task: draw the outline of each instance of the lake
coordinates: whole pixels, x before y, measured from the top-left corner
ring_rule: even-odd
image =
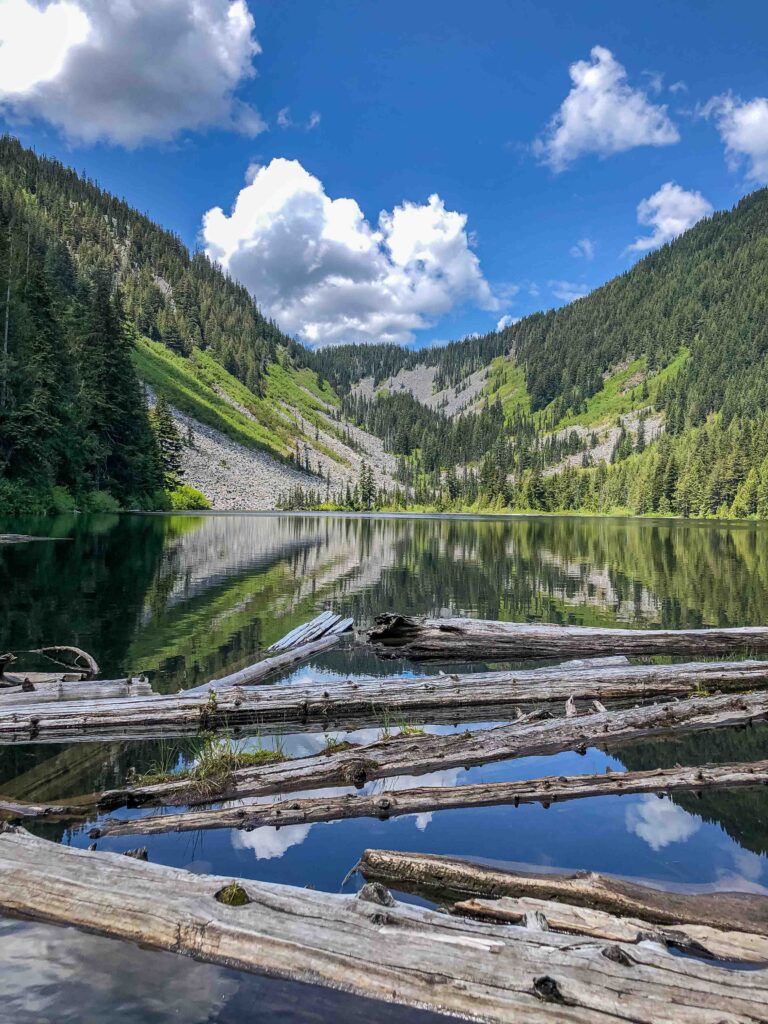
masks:
[[[765,525],[617,519],[212,514],[92,516],[0,523],[0,530],[47,537],[46,541],[0,545],[0,651],[73,643],[95,655],[106,678],[144,671],[161,693],[193,686],[257,660],[265,647],[327,606],[365,626],[383,611],[591,625],[687,627],[768,623],[768,530]],[[364,819],[323,824],[141,837],[151,861],[204,872],[353,893],[362,880],[347,876],[366,847],[454,854],[502,864],[592,869],[674,885],[768,891],[768,791],[604,798],[551,806],[492,807],[429,813],[386,821]],[[250,976],[51,926],[0,919],[0,1020],[23,1024],[102,1021],[116,1024],[238,1022],[259,1006],[259,1021],[369,1020],[379,1022],[437,1020],[430,1014],[377,1004],[320,989]],[[121,784],[129,771],[150,772],[160,764],[182,765],[196,756],[191,741],[0,747],[0,793],[23,800],[52,800]],[[424,785],[456,785],[540,776],[757,759],[768,756],[768,726],[600,750],[530,758],[421,776]],[[286,675],[285,680],[325,680],[428,670],[402,661],[383,661],[360,649],[328,652]],[[322,733],[250,737],[249,745],[278,745],[289,754],[319,751],[326,741]],[[34,831],[72,846],[88,846],[91,823],[74,828],[39,822]],[[133,837],[100,840],[98,849],[122,851],[138,844]],[[369,784],[369,789],[407,788],[414,780],[401,778]],[[376,728],[352,734],[353,739],[375,739]],[[428,727],[449,733],[469,722]]]

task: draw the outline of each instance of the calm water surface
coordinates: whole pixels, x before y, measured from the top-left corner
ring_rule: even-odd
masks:
[[[274,515],[213,515],[205,516],[114,516],[0,523],[0,529],[48,536],[47,542],[0,546],[0,651],[71,642],[95,654],[106,678],[145,670],[157,690],[172,692],[244,666],[289,629],[330,606],[362,626],[383,610],[590,625],[660,626],[747,625],[768,623],[768,530],[761,526],[570,518],[484,519]],[[667,884],[768,891],[768,792],[743,791],[696,796],[600,798],[551,807],[503,807],[437,812],[383,822],[365,820],[236,831],[146,837],[150,860],[196,871],[305,885],[336,892],[366,846],[462,855],[503,864],[596,869]],[[247,976],[59,928],[0,920],[0,1019],[21,1023],[106,1021],[116,1024],[290,1020],[307,1024],[318,1020],[431,1021],[432,1016],[383,1006],[313,988]],[[195,758],[194,741],[0,747],[0,793],[30,800],[56,799],[119,784],[131,768],[141,772]],[[558,774],[768,758],[768,726],[599,751],[526,759],[421,777],[420,784],[448,785]],[[365,652],[335,651],[287,676],[300,681],[425,670],[405,662],[381,662]],[[322,749],[322,733],[249,738],[249,745],[278,743],[290,754]],[[39,833],[74,846],[87,846],[91,822],[74,830],[43,823]],[[129,839],[100,840],[99,849],[124,850],[137,844]],[[414,780],[398,779],[371,784],[376,789],[406,788]],[[354,734],[359,740],[376,738],[374,729]],[[468,723],[427,727],[447,732]],[[360,885],[353,876],[344,891]]]

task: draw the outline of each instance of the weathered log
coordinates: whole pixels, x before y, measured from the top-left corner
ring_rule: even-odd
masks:
[[[653,941],[695,956],[708,956],[713,959],[768,964],[768,936],[751,933],[717,929],[702,925],[678,924],[673,928],[652,923],[646,920],[618,916],[601,911],[554,901],[525,897],[516,898],[503,897],[496,899],[473,898],[454,904],[450,912],[476,919],[513,924],[525,924],[529,914],[540,914],[549,929],[607,941],[631,943]]]
[[[25,819],[46,818],[52,820],[68,820],[87,817],[95,805],[95,800],[78,804],[38,804],[10,799],[0,796],[0,818],[11,821],[19,821]]]
[[[32,681],[30,690],[22,686],[0,690],[0,709],[55,701],[106,700],[140,696],[150,696],[154,692],[148,680],[142,677],[128,679],[114,680],[71,681],[65,679],[37,682]]]
[[[250,690],[229,687],[204,700],[196,691],[131,700],[60,703],[46,708],[32,701],[23,713],[5,714],[0,702],[0,742],[28,735],[38,742],[119,738],[194,733],[200,728],[221,729],[254,725],[308,727],[311,723],[338,728],[358,728],[388,720],[439,712],[445,717],[476,716],[510,717],[510,709],[542,702],[566,702],[570,697],[599,705],[594,710],[605,710],[597,698],[620,700],[683,696],[706,689],[746,689],[768,682],[768,662],[696,663],[689,665],[653,665],[570,670],[567,666],[523,672],[486,673],[473,675],[350,680],[320,688],[317,684],[265,686]]]
[[[477,1020],[524,1024],[614,1024],[717,1024],[761,1020],[768,1002],[768,971],[733,972],[703,961],[673,956],[659,946],[583,940],[549,931],[478,923],[402,904],[382,906],[378,902],[247,880],[235,886],[243,905],[222,903],[233,886],[227,878],[194,874],[114,854],[88,852],[45,842],[15,828],[0,835],[0,909],[36,919],[67,924],[231,967],[322,984],[405,1005],[427,1007]]]
[[[658,736],[744,725],[768,717],[768,693],[754,693],[745,695],[692,698],[684,701],[560,719],[515,723],[491,729],[461,732],[450,735],[414,735],[400,736],[333,754],[325,754],[232,772],[217,795],[220,800],[339,785],[363,785],[368,781],[399,775],[419,775],[438,770],[476,765],[518,757],[552,754],[568,750],[585,751],[589,745],[603,747]],[[192,804],[211,802],[212,796],[202,799],[187,779],[113,791],[103,794],[101,805],[106,808],[147,803]]]
[[[342,638],[341,634],[332,634],[255,663],[227,676],[212,680],[199,686],[183,691],[183,697],[205,695],[212,691],[223,692],[239,686],[249,686],[257,683],[275,672],[284,670],[314,655],[325,651],[339,643]]]
[[[374,626],[367,634],[368,641],[382,657],[407,658],[415,660],[491,661],[610,654],[643,655],[715,655],[740,651],[768,651],[768,627],[717,628],[688,630],[615,629],[591,627],[558,626],[534,623],[515,623],[457,618],[421,618],[388,613],[378,617]]]
[[[90,832],[93,838],[110,835],[138,835],[225,828],[250,829],[266,825],[280,826],[365,817],[387,818],[450,809],[508,804],[554,803],[599,796],[727,789],[768,784],[768,764],[768,760],[759,762],[566,777],[562,776],[519,781],[449,787],[425,787],[360,796],[348,795],[278,801],[270,803],[127,819],[109,819]]]
[[[689,924],[768,936],[768,896],[741,892],[680,892],[587,871],[539,873],[505,870],[447,856],[369,849],[364,852],[358,866],[363,878],[454,903],[469,898],[530,897],[590,908],[621,916],[637,917],[652,924],[669,925]]]

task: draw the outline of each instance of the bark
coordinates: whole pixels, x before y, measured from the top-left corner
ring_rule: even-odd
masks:
[[[525,924],[531,914],[541,915],[546,928],[608,941],[632,943],[651,941],[694,955],[729,961],[759,963],[768,966],[768,937],[751,933],[717,929],[702,925],[678,924],[673,927],[661,926],[639,918],[622,917],[600,911],[559,902],[528,897],[502,897],[497,899],[485,899],[475,898],[456,903],[451,909],[453,913],[481,920],[512,924]]]
[[[738,892],[678,892],[592,872],[540,873],[504,870],[445,856],[394,851],[365,850],[358,867],[365,879],[416,892],[432,899],[464,900],[468,898],[528,897],[556,901],[620,916],[632,916],[657,925],[699,925],[724,930],[768,936],[768,896]]]
[[[547,625],[535,623],[513,623],[455,618],[431,619],[388,613],[377,617],[375,626],[368,632],[368,640],[382,657],[405,658],[417,660],[489,661],[610,654],[641,655],[716,655],[739,651],[768,651],[768,627],[719,628],[690,630],[617,629]]]
[[[399,775],[417,775],[455,767],[467,767],[516,757],[546,755],[569,750],[585,751],[589,745],[604,748],[613,744],[667,735],[745,725],[768,717],[768,694],[754,693],[741,696],[699,697],[668,704],[541,721],[525,721],[486,730],[460,732],[449,735],[414,735],[400,736],[333,754],[296,759],[276,764],[233,771],[216,797],[221,800],[340,785],[362,786],[368,781]],[[192,804],[211,802],[211,794],[204,799],[184,780],[108,792],[102,795],[101,806],[106,808],[147,803]]]
[[[387,818],[450,809],[510,804],[540,803],[547,807],[552,803],[599,796],[727,789],[768,784],[768,764],[768,760],[761,762],[581,776],[540,778],[531,780],[449,787],[426,787],[358,796],[348,795],[277,801],[269,803],[137,818],[107,820],[91,832],[91,836],[138,835],[226,828],[251,829],[267,825],[280,826],[365,817]]]
[[[26,917],[69,925],[239,969],[322,984],[412,1007],[421,1006],[477,1020],[522,1024],[627,1024],[716,1024],[760,1021],[768,1001],[768,972],[735,972],[701,961],[673,956],[658,946],[574,939],[554,932],[471,922],[418,907],[378,902],[247,880],[239,883],[248,902],[241,906],[225,905],[215,898],[231,883],[227,877],[199,875],[115,854],[95,853],[48,843],[18,829],[0,834],[0,909]]]

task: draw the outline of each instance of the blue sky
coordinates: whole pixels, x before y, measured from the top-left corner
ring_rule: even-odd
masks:
[[[709,210],[732,206],[742,195],[768,181],[768,5],[754,0],[651,0],[641,3],[415,0],[272,0],[237,0],[134,0],[132,24],[116,24],[91,0],[0,0],[0,106],[7,129],[38,150],[72,164],[194,245],[203,244],[247,285],[288,330],[313,343],[385,337],[425,344],[492,329],[500,319],[555,305],[624,271],[645,249],[627,250],[640,236],[662,241]],[[50,66],[29,72],[29,55],[39,50],[42,24],[52,35]],[[226,30],[226,60],[209,48],[212,36]],[[242,194],[237,218],[229,217],[249,170],[256,187]],[[580,89],[568,70],[579,61],[588,83]],[[17,70],[2,74],[4,50]]]

